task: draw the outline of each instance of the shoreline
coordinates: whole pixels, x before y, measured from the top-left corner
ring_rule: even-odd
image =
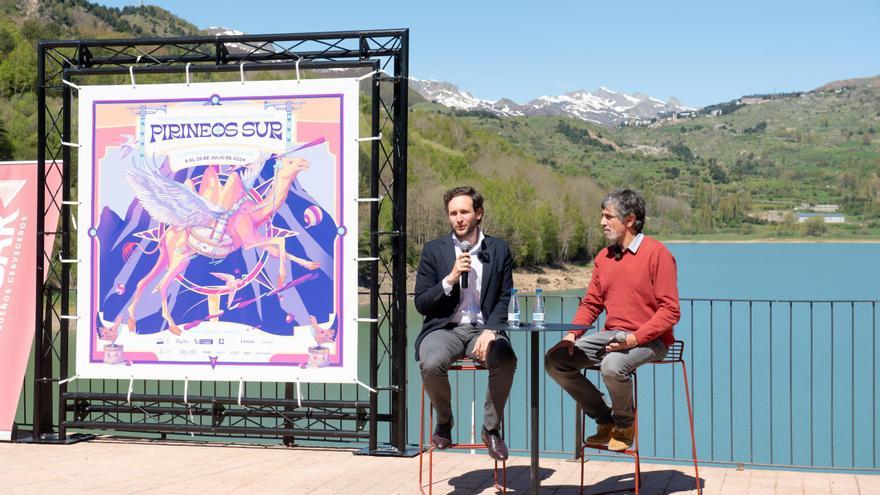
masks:
[[[588,263],[565,263],[553,266],[533,267],[522,267],[515,269],[513,274],[514,286],[522,293],[533,293],[537,287],[550,291],[585,290],[589,283],[593,265],[592,261]],[[767,238],[759,239],[724,240],[706,239],[657,239],[666,244],[809,244],[880,244],[880,239],[875,240],[863,239],[814,239],[795,238],[789,239]],[[415,282],[415,269],[407,271],[407,293],[413,293]],[[359,300],[361,304],[366,303],[370,298],[366,295],[360,295]],[[379,292],[390,292],[390,281],[387,287],[381,287]],[[369,288],[359,287],[360,291],[365,291]]]
[[[521,292],[528,293],[533,292],[539,287],[546,291],[585,290],[589,283],[592,272],[593,262],[583,264],[567,263],[556,266],[541,267],[524,269],[516,269],[513,274],[514,286]]]
[[[774,238],[736,239],[725,240],[723,239],[667,239],[655,237],[654,238],[664,243],[677,244],[685,244],[689,243],[698,244],[880,244],[880,238],[874,239],[862,239],[840,238],[819,239],[797,238],[786,239]]]
[[[581,264],[573,263],[560,264],[556,266],[536,267],[515,269],[513,273],[514,287],[522,293],[533,293],[538,286],[547,291],[584,290],[589,283],[592,272],[593,262]],[[415,271],[409,271],[407,275],[407,293],[411,294],[414,290],[415,282]],[[369,296],[365,294],[359,294],[359,304],[369,303]],[[380,292],[391,292],[390,282],[380,288]],[[359,291],[369,291],[368,287],[359,287]]]

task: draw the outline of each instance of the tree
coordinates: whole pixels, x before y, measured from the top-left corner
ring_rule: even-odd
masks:
[[[849,192],[853,192],[856,188],[858,184],[858,180],[856,176],[848,170],[838,175],[837,179],[839,187],[844,190]]]
[[[786,211],[782,216],[782,220],[779,224],[777,231],[777,235],[791,235],[794,231],[795,226],[797,223],[797,218],[794,213],[790,211]]]
[[[545,204],[538,209],[538,220],[541,226],[541,236],[542,254],[539,261],[542,263],[549,264],[558,261],[560,256],[559,223],[556,217],[550,208]]]
[[[26,43],[19,43],[0,64],[0,96],[9,97],[16,94],[22,94],[34,90],[36,77],[35,79],[34,75],[37,71],[35,50]]]
[[[714,158],[710,158],[708,161],[709,172],[711,179],[717,183],[721,183],[725,184],[729,182],[728,176],[724,169],[720,166]]]
[[[827,232],[827,226],[824,217],[820,216],[809,217],[804,223],[804,230],[806,235],[819,237],[823,235]]]
[[[4,56],[13,50],[16,44],[14,36],[4,27],[0,27],[0,53]]]
[[[691,149],[686,145],[682,143],[676,143],[668,147],[669,151],[678,157],[683,161],[687,163],[693,162],[695,158]]]
[[[585,260],[589,258],[589,247],[588,230],[585,222],[581,214],[575,213],[570,221],[572,222],[571,229],[570,246],[568,260]]]
[[[14,147],[11,141],[9,140],[7,131],[4,123],[0,120],[0,160],[10,160],[14,159]]]
[[[751,199],[747,193],[740,191],[735,193],[730,193],[721,198],[718,203],[717,212],[722,223],[733,226],[739,224],[746,218],[747,214],[751,208]]]

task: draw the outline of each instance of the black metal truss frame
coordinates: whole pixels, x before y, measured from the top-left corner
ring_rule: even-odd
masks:
[[[38,107],[38,172],[41,179],[38,197],[37,279],[32,422],[32,442],[65,442],[68,428],[272,436],[283,436],[288,444],[293,438],[368,438],[368,454],[403,455],[406,451],[406,212],[408,73],[408,29],[261,35],[226,35],[144,39],[41,41],[38,45],[37,103]],[[74,213],[75,147],[71,146],[72,92],[78,83],[90,76],[247,71],[294,71],[339,68],[374,70],[371,82],[372,107],[370,127],[374,136],[385,136],[369,143],[370,175],[369,196],[358,203],[369,206],[369,325],[370,339],[368,385],[378,391],[361,400],[362,390],[352,385],[339,385],[338,395],[328,385],[306,385],[302,401],[294,397],[293,384],[260,384],[259,397],[231,398],[233,385],[227,384],[227,397],[216,393],[220,385],[211,384],[212,394],[199,395],[202,383],[192,398],[174,391],[176,383],[171,382],[171,393],[108,394],[102,391],[115,387],[107,381],[81,380],[70,383],[69,322],[77,317],[67,314],[75,288],[71,283],[75,249]],[[60,171],[63,178],[60,188],[46,190],[47,176]],[[43,249],[44,236],[56,235],[57,257]],[[344,396],[344,387],[355,387],[355,400],[326,400],[327,395]],[[45,226],[45,213],[59,212],[60,226]],[[388,423],[388,438],[379,447],[378,422]],[[391,208],[391,226],[379,226],[382,208]],[[391,294],[379,294],[380,283],[391,278]],[[264,385],[271,385],[276,392],[263,397]],[[202,417],[210,419],[210,425],[193,420]],[[380,248],[382,243],[390,244],[390,253]]]
[[[73,415],[73,419],[66,421],[66,428],[91,429],[105,429],[125,431],[169,433],[196,433],[208,435],[259,436],[281,436],[289,440],[293,438],[350,439],[367,441],[371,433],[363,429],[369,420],[369,401],[271,399],[237,398],[208,396],[191,396],[185,402],[169,402],[169,396],[160,394],[67,393],[65,397],[66,412]],[[339,428],[339,422],[354,422],[355,428]],[[274,420],[274,424],[267,426],[262,419]],[[137,416],[137,420],[126,419],[125,415]]]

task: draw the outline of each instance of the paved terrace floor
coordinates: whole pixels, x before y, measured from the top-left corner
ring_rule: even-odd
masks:
[[[0,492],[7,494],[81,493],[146,493],[165,494],[200,493],[204,494],[261,493],[382,495],[418,493],[418,458],[387,458],[355,456],[348,450],[294,448],[135,440],[103,437],[92,441],[65,446],[0,443]],[[830,473],[730,469],[706,467],[700,470],[705,494],[880,494],[880,476]],[[439,453],[435,457],[434,494],[495,494],[491,486],[491,461],[485,454]],[[693,471],[684,466],[643,464],[643,494],[694,493]],[[578,494],[579,464],[559,459],[542,459],[542,494]],[[609,488],[618,480],[628,477],[632,463],[591,461],[587,463],[588,493]],[[528,457],[514,457],[508,467],[509,494],[528,494]]]

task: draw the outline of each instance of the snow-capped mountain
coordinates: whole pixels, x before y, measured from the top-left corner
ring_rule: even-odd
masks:
[[[487,110],[504,115],[525,115],[518,110],[519,105],[511,100],[503,99],[496,102],[479,99],[467,92],[459,89],[456,85],[447,82],[410,78],[410,87],[427,99],[451,108],[467,110]]]
[[[262,43],[251,46],[241,43],[229,43],[225,45],[230,52],[239,54],[252,53],[256,54],[265,53],[265,54],[274,53],[275,47],[270,44],[261,47]],[[212,26],[204,30],[207,34],[217,36],[223,35],[238,36],[248,34],[234,29],[216,26]]]
[[[669,98],[666,102],[641,93],[629,94],[613,91],[603,87],[591,92],[580,90],[557,96],[543,96],[521,105],[505,98],[497,101],[480,99],[450,83],[445,82],[410,78],[410,86],[427,99],[451,108],[466,110],[484,110],[500,115],[514,116],[531,115],[561,115],[601,124],[612,125],[628,120],[653,118],[662,113],[674,111],[678,112],[696,110],[684,105],[674,98]]]

